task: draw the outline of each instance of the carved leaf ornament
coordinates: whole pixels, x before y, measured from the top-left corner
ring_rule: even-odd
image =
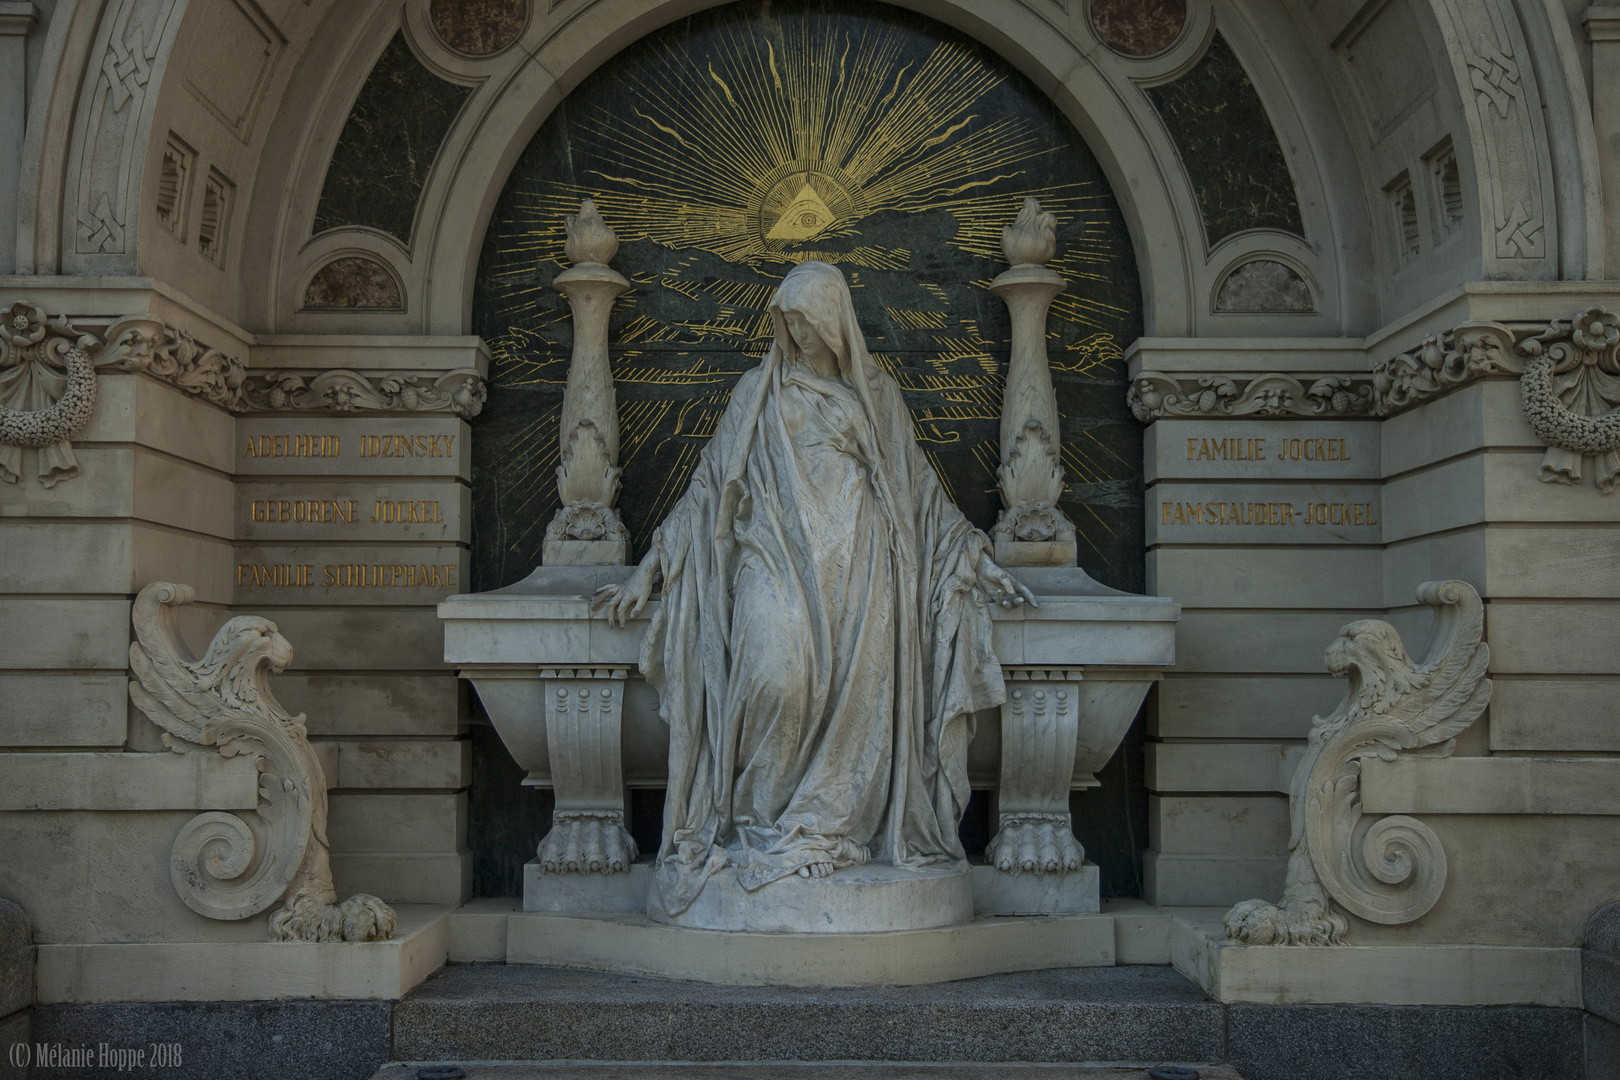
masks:
[[[259,806],[251,816],[220,812],[201,813],[182,826],[171,851],[171,879],[180,897],[192,910],[212,919],[240,921],[285,900],[269,921],[270,938],[283,941],[367,941],[390,939],[396,926],[394,910],[375,897],[360,893],[339,905],[332,882],[326,837],[327,802],[325,776],[306,736],[304,716],[288,716],[269,689],[268,675],[286,668],[293,650],[271,622],[255,616],[235,616],[218,631],[202,659],[193,658],[176,628],[176,609],[194,600],[191,587],[157,581],[142,589],[132,607],[136,642],[130,646],[131,699],[144,714],[165,731],[164,743],[179,754],[215,748],[225,757],[253,755],[259,767]]]
[[[1438,836],[1425,823],[1404,814],[1371,819],[1362,812],[1359,787],[1363,761],[1374,758],[1391,761],[1406,753],[1441,758],[1452,753],[1455,738],[1484,712],[1493,686],[1485,677],[1490,651],[1482,641],[1483,609],[1478,593],[1465,582],[1454,580],[1421,584],[1416,597],[1436,612],[1428,656],[1414,664],[1395,628],[1379,619],[1347,624],[1325,653],[1331,673],[1349,679],[1345,698],[1331,716],[1314,718],[1307,752],[1293,776],[1290,794],[1291,828],[1290,851],[1284,895],[1279,904],[1253,899],[1234,906],[1224,918],[1227,938],[1250,945],[1343,944],[1350,925],[1336,907],[1377,924],[1404,924],[1424,916],[1438,900],[1446,881],[1446,856]]]

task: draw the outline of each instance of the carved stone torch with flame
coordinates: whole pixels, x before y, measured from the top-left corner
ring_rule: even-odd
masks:
[[[1074,526],[1057,505],[1064,487],[1057,402],[1046,351],[1046,323],[1051,301],[1067,287],[1063,278],[1043,265],[1055,255],[1055,216],[1042,212],[1036,198],[1027,198],[1014,224],[1003,229],[1003,251],[1012,267],[995,278],[988,287],[1007,303],[1011,318],[1011,353],[1001,415],[998,484],[1004,508],[992,532],[995,562],[1003,566],[1073,566],[1077,553]]]
[[[628,552],[628,535],[615,510],[621,471],[617,464],[619,436],[615,396],[608,352],[608,323],[614,299],[631,289],[630,283],[607,265],[619,247],[616,235],[608,228],[590,199],[584,199],[579,214],[565,218],[567,237],[565,252],[572,266],[554,278],[553,285],[569,300],[574,322],[574,344],[561,413],[558,488],[562,504],[546,530],[542,553],[545,565],[624,565]]]

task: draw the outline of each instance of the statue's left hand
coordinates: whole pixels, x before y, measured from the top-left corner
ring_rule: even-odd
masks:
[[[996,596],[999,603],[1005,608],[1020,606],[1027,600],[1034,608],[1040,606],[1031,590],[994,562],[989,553],[981,554],[976,570],[980,587],[990,594]]]
[[[622,585],[604,585],[593,595],[591,603],[592,609],[603,609],[610,626],[616,623],[621,628],[640,613],[650,599],[657,577],[656,553],[651,553]]]

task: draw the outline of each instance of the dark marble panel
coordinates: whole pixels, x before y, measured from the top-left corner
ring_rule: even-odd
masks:
[[[1180,33],[1186,22],[1186,0],[1091,0],[1090,17],[1098,36],[1110,49],[1125,55],[1142,57],[1154,55],[1168,48]]]
[[[409,243],[418,198],[444,137],[471,89],[439,79],[413,55],[402,33],[396,33],[374,66],[351,109],[329,163],[313,227],[315,233],[344,226],[361,225],[377,228]]]
[[[431,0],[430,17],[435,32],[449,48],[470,56],[488,56],[505,49],[517,39],[528,18],[530,0]]]
[[[1244,264],[1230,274],[1221,285],[1216,297],[1215,310],[1222,312],[1308,312],[1316,310],[1310,287],[1293,268],[1275,260],[1257,259]]]
[[[312,279],[306,291],[303,307],[315,309],[364,309],[399,310],[403,306],[398,284],[386,268],[373,260],[355,256],[338,258],[321,268]]]
[[[551,790],[521,786],[526,772],[513,760],[493,726],[477,722],[469,726],[474,782],[469,795],[468,845],[473,854],[473,893],[481,897],[515,897],[523,895],[523,865],[535,857],[538,841],[551,829],[554,800]]]
[[[1224,37],[1216,32],[1204,57],[1179,80],[1145,90],[1164,122],[1186,168],[1200,206],[1208,244],[1212,247],[1228,235],[1248,229],[1272,228],[1304,236],[1296,191],[1276,134],[1255,88]]]
[[[1102,898],[1137,898],[1143,895],[1143,855],[1148,839],[1148,798],[1145,783],[1146,712],[1136,719],[1110,761],[1096,774],[1100,787],[1070,793],[1070,804],[1074,833],[1085,849],[1086,858],[1098,865]],[[1150,699],[1145,708],[1156,708],[1156,687]]]
[[[1071,284],[1053,307],[1048,343],[1059,397],[1069,486],[1064,507],[1079,529],[1081,564],[1107,584],[1139,590],[1142,586],[1141,437],[1124,404],[1124,347],[1140,333],[1140,293],[1133,253],[1117,204],[1094,157],[1047,99],[997,56],[943,26],[883,5],[743,3],[678,22],[619,54],[578,87],[541,128],[513,170],[489,227],[474,298],[474,325],[493,352],[491,399],[474,427],[475,582],[481,590],[514,582],[538,563],[543,530],[556,506],[557,418],[572,338],[566,302],[549,286],[562,264],[563,219],[588,194],[622,241],[614,264],[636,287],[614,307],[611,332],[625,474],[620,504],[637,557],[681,490],[740,373],[758,363],[769,341],[767,301],[787,269],[809,257],[835,262],[848,277],[871,349],[903,387],[921,447],[968,518],[988,528],[999,510],[993,473],[1009,331],[1005,304],[983,287],[1001,270],[1000,232],[1031,193],[1059,217],[1057,269]]]

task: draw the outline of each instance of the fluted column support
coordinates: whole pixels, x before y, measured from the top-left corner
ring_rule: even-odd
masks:
[[[580,214],[564,219],[568,235],[565,252],[573,265],[555,278],[552,284],[568,298],[574,321],[574,345],[564,394],[559,434],[561,461],[556,473],[562,505],[547,528],[543,549],[545,565],[623,565],[628,559],[628,534],[614,509],[619,491],[618,422],[608,347],[608,326],[614,299],[631,289],[630,282],[607,265],[619,246],[616,235],[606,226],[590,198],[582,201]]]
[[[1055,216],[1042,212],[1036,199],[1028,198],[1014,223],[1003,230],[1003,250],[1012,268],[998,276],[988,287],[1007,303],[1011,319],[1011,351],[1000,426],[1000,466],[996,475],[1004,509],[992,533],[996,561],[1003,566],[1075,565],[1077,554],[1074,527],[1057,505],[1064,488],[1060,449],[1060,420],[1046,349],[1046,320],[1052,300],[1067,287],[1063,278],[1043,265],[1055,255]]]

